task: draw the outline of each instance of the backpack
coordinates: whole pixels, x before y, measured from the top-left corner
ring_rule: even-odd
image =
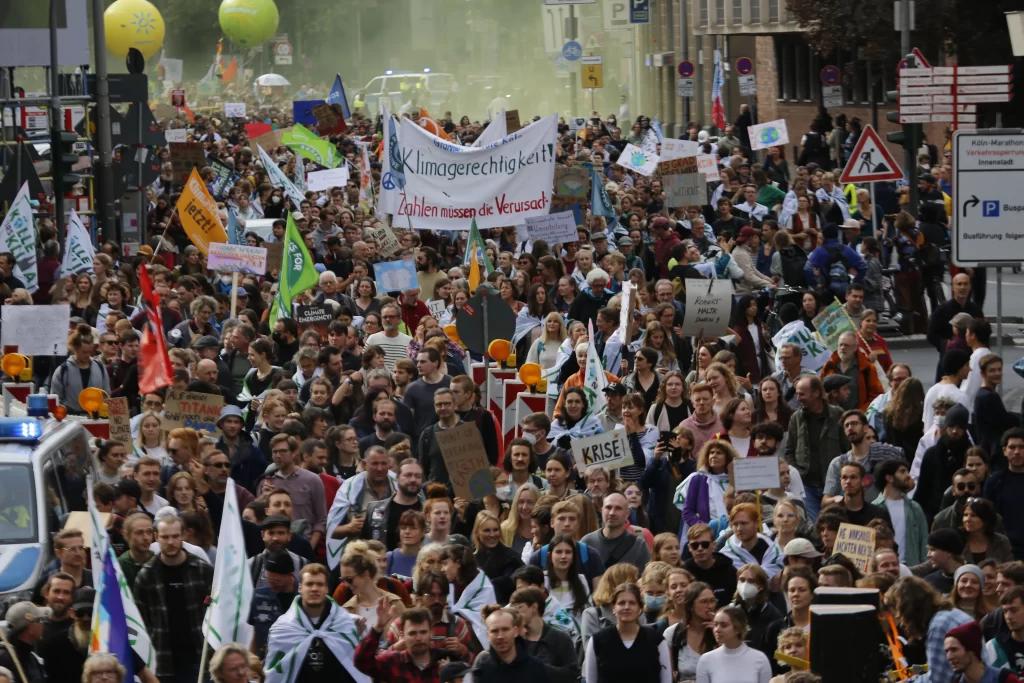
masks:
[[[834,295],[839,298],[845,298],[848,286],[850,282],[848,269],[843,256],[843,248],[841,245],[837,248],[828,248],[829,260],[828,272],[826,279],[827,289]]]
[[[577,546],[581,563],[585,568],[589,559],[589,548],[585,543],[577,542]],[[546,560],[550,544],[543,546],[540,550],[540,556],[539,561],[542,568],[546,567]]]
[[[807,253],[801,248],[794,246],[790,246],[784,248],[779,251],[782,270],[783,282],[787,285],[793,288],[804,288],[807,286],[805,268],[807,261]]]

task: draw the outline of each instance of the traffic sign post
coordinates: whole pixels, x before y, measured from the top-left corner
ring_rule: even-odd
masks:
[[[594,110],[594,105],[595,89],[603,88],[603,61],[601,56],[590,56],[581,58],[581,82],[583,87],[590,90],[591,100],[591,109]]]
[[[565,43],[562,50],[562,56],[570,62],[578,60],[582,57],[583,49],[579,42],[573,40]]]
[[[827,65],[821,69],[820,75],[822,83],[826,85],[833,86],[837,85],[840,81],[841,75],[839,68],[833,65]]]
[[[738,74],[743,75],[749,75],[753,70],[753,63],[748,57],[742,57],[736,60],[736,69]]]
[[[865,125],[847,164],[840,178],[840,184],[887,181],[903,180],[903,173],[897,161],[885,146],[875,129],[870,125]]]
[[[626,0],[630,3],[629,18],[629,24],[647,24],[650,20],[650,0]]]
[[[1013,74],[1011,65],[956,67],[927,67],[900,70],[899,86],[900,123],[922,123],[935,122],[950,123],[954,130],[977,128],[976,105],[980,103],[994,103],[1009,102],[1013,97]]]
[[[684,60],[679,63],[678,68],[678,73],[681,78],[691,78],[695,72],[695,68],[693,63],[688,60]]]
[[[292,65],[292,47],[289,41],[279,41],[274,46],[275,64],[280,65]]]

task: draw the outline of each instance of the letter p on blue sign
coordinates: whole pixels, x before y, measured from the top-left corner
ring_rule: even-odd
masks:
[[[1000,213],[1000,203],[996,200],[985,200],[982,205],[983,213],[983,217],[999,217]]]

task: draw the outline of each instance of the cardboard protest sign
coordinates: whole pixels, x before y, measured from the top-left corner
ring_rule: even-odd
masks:
[[[584,206],[587,201],[586,196],[575,196],[555,194],[552,197],[550,213],[555,214],[567,211],[571,211],[575,220],[577,225],[581,225],[585,223],[584,210]]]
[[[572,444],[572,454],[577,466],[578,471],[582,473],[591,466],[600,466],[610,469],[614,469],[634,464],[625,429],[616,429],[609,432],[582,439],[574,440]]]
[[[340,105],[331,105],[324,103],[312,106],[312,112],[316,120],[316,125],[318,133],[322,136],[342,134],[347,131],[348,127],[340,110]]]
[[[322,337],[326,337],[327,332],[330,325],[334,318],[334,310],[329,304],[308,304],[306,305],[296,305],[294,308],[294,318],[296,323],[302,331],[311,328],[320,331]]]
[[[862,573],[870,572],[870,562],[874,554],[875,542],[875,530],[869,527],[855,525],[847,523],[841,523],[839,528],[833,549],[833,554],[841,553],[855,563]]]
[[[644,176],[651,176],[655,171],[659,162],[659,156],[650,153],[632,144],[627,144],[618,159],[618,163],[626,169],[631,170]]]
[[[183,391],[169,391],[165,403],[163,418],[163,428],[168,431],[180,427],[187,427],[198,430],[204,430],[214,434],[219,433],[216,424],[224,404],[224,397],[220,395]]]
[[[267,251],[267,272],[272,273],[276,271],[280,271],[283,258],[283,243],[279,242],[274,243],[266,242],[264,244]]]
[[[493,495],[496,490],[482,439],[475,423],[465,423],[450,429],[436,431],[436,436],[448,474],[456,496],[468,501],[482,498],[487,495]]]
[[[206,154],[203,144],[199,142],[171,142],[169,146],[171,164],[176,182],[186,183],[193,168],[201,169],[207,165]]]
[[[836,300],[830,305],[821,311],[812,321],[817,333],[828,349],[837,350],[839,337],[846,332],[856,332],[852,322],[846,312]]]
[[[660,162],[658,168],[666,197],[665,205],[671,208],[678,207],[702,206],[707,200],[706,181],[704,175],[698,170],[698,160],[696,156],[690,156]]]
[[[224,115],[228,118],[245,118],[247,115],[247,108],[245,102],[240,102],[236,103],[224,103]]]
[[[555,173],[555,194],[576,197],[586,197],[591,187],[591,181],[590,176],[586,169],[579,167],[575,167],[557,166]]]
[[[4,348],[15,346],[20,353],[27,355],[43,355],[66,356],[70,316],[70,304],[60,305],[10,305],[0,307],[0,317],[2,324],[0,335]]]
[[[578,238],[576,218],[571,210],[542,216],[526,218],[526,226],[530,240],[544,240],[550,245],[561,244],[568,242],[576,242]]]
[[[278,129],[254,137],[250,137],[250,148],[257,145],[265,149],[276,150],[282,143],[282,137],[284,133],[293,130],[289,126],[288,128]]]
[[[401,245],[397,237],[391,227],[386,224],[382,223],[380,228],[371,229],[371,238],[376,244],[380,253],[384,258],[388,258],[393,254],[401,249]]]
[[[127,448],[132,448],[132,439],[130,423],[130,415],[127,398],[123,397],[107,398],[108,417],[110,430],[110,440],[123,444]]]
[[[208,268],[214,271],[261,275],[266,274],[267,262],[267,249],[263,247],[253,247],[246,245],[223,243],[211,243],[209,247],[208,262]]]
[[[780,477],[778,456],[745,457],[734,460],[732,464],[731,480],[736,491],[751,491],[780,488]]]
[[[731,315],[732,306],[733,286],[731,280],[725,279],[706,280],[698,279],[685,279],[686,305],[683,329],[684,334],[700,336],[723,336],[727,334]]]
[[[505,110],[506,135],[514,133],[522,128],[518,110]]]

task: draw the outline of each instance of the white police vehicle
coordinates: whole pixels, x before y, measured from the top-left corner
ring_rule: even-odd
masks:
[[[432,117],[440,119],[445,110],[453,108],[454,100],[458,87],[453,74],[433,72],[428,68],[419,73],[393,70],[386,71],[384,75],[375,77],[355,93],[356,106],[362,108],[368,117],[375,117],[380,113],[382,105],[387,106],[392,113],[398,114],[401,107],[408,102],[427,108]]]

